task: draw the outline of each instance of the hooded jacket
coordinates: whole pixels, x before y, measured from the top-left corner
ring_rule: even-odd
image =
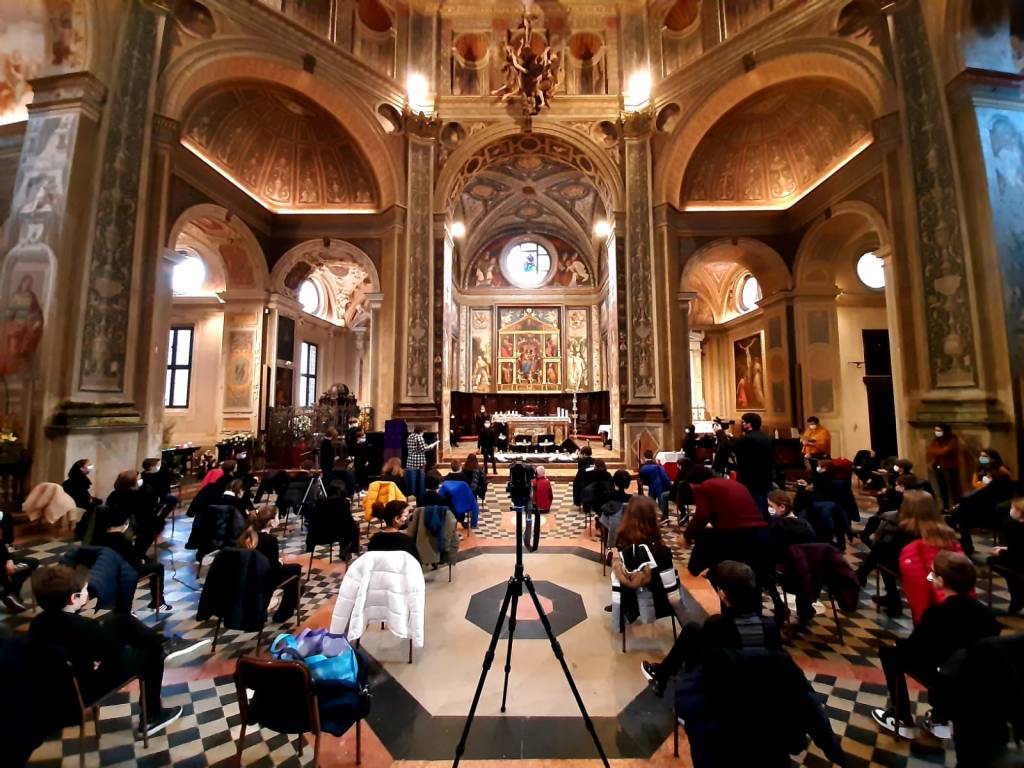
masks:
[[[351,642],[361,637],[370,622],[384,622],[392,633],[399,638],[412,640],[415,647],[424,647],[425,584],[421,567],[411,555],[403,551],[372,551],[356,559],[346,573],[334,608],[330,631],[334,633],[346,633]]]

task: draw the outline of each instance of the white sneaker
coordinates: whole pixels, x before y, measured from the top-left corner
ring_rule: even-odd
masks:
[[[891,711],[880,708],[873,708],[871,712],[872,717],[879,727],[892,734],[897,734],[897,724],[898,726],[898,734],[900,738],[912,740],[916,737],[916,728],[913,723],[897,723],[896,717]]]
[[[952,738],[952,726],[947,722],[937,721],[933,719],[933,711],[929,710],[922,723],[923,727],[939,740],[947,740]]]

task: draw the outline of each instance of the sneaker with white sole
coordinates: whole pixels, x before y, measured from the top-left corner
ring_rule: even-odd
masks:
[[[933,710],[929,710],[925,716],[922,723],[923,727],[935,737],[940,740],[947,740],[952,738],[952,726],[947,722],[939,721],[934,719]]]
[[[204,650],[206,646],[211,645],[211,639],[188,640],[178,636],[173,636],[165,638],[163,645],[164,657],[165,663],[177,662],[180,663]]]
[[[161,710],[153,721],[147,722],[146,735],[151,737],[159,733],[165,729],[171,724],[180,718],[184,709],[180,706],[166,707]]]
[[[897,719],[891,711],[879,708],[872,708],[871,713],[872,717],[878,726],[889,733],[896,735],[898,729],[898,736],[907,739],[914,739],[916,735],[916,728],[913,722],[905,722],[897,723]]]

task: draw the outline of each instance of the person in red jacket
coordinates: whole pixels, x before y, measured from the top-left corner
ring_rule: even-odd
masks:
[[[743,484],[736,481],[713,477],[706,467],[695,467],[689,472],[688,481],[692,489],[696,509],[684,531],[685,543],[694,548],[688,564],[689,573],[696,576],[706,569],[713,575],[719,563],[725,560],[734,560],[748,564],[755,572],[762,587],[768,588],[778,613],[785,608],[775,589],[771,589],[772,541],[769,525],[750,491]]]
[[[936,554],[941,551],[962,552],[955,532],[947,525],[938,509],[933,497],[921,491],[907,491],[903,497],[921,495],[931,503],[925,504],[913,504],[914,514],[908,519],[901,521],[900,526],[904,531],[914,537],[900,552],[899,561],[900,573],[904,591],[911,609],[914,625],[919,624],[926,609],[943,601],[945,595],[928,579]]]
[[[541,523],[541,515],[550,512],[553,502],[553,492],[551,482],[545,477],[545,470],[544,466],[537,466],[536,471],[536,476],[532,482],[533,513],[532,518],[532,537],[529,525],[524,535],[524,545],[532,551],[536,551],[539,546]]]

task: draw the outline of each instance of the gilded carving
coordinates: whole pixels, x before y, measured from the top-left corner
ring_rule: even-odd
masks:
[[[968,293],[966,262],[949,136],[943,119],[940,87],[934,67],[919,0],[914,0],[893,16],[897,58],[902,81],[914,185],[920,255],[928,319],[926,326],[932,378],[936,387],[969,386],[977,382],[975,346]]]
[[[80,367],[80,385],[83,390],[116,392],[123,391],[138,202],[147,116],[148,97],[159,47],[158,33],[160,28],[157,16],[136,2],[129,12],[124,45],[118,67],[117,88],[112,92],[92,251],[89,268],[85,315],[82,330],[83,346]]]

